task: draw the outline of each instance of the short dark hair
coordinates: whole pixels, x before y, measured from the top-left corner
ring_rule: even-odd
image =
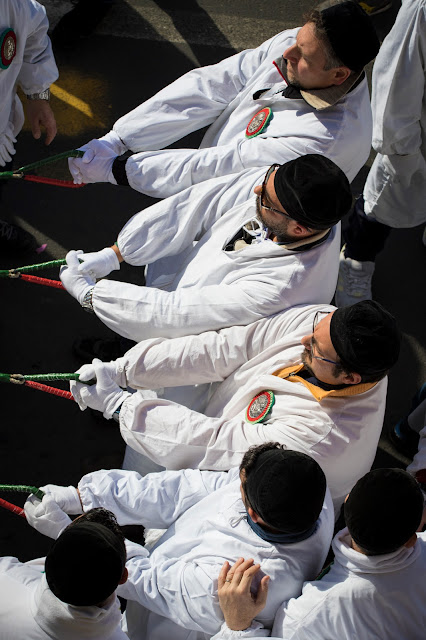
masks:
[[[124,537],[113,513],[103,508],[95,508],[82,515],[67,526],[51,547],[47,555],[45,563],[46,580],[52,592],[59,600],[74,606],[87,606],[100,605],[115,591],[122,577],[126,561],[126,551]]]
[[[347,66],[336,54],[333,49],[324,26],[321,11],[314,9],[304,15],[304,23],[313,23],[316,37],[324,47],[324,52],[326,61],[324,66],[324,70],[327,71],[338,67]]]

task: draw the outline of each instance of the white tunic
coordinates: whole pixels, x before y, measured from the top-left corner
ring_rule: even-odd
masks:
[[[0,557],[0,640],[124,640],[128,637],[121,629],[121,619],[120,604],[116,596],[106,607],[76,607],[64,603],[54,596],[48,586],[44,573],[44,558],[21,563],[15,557]]]
[[[383,42],[373,68],[372,94],[373,123],[373,145],[378,154],[369,173],[364,190],[365,210],[367,215],[391,227],[412,227],[426,221],[426,95],[425,91],[426,53],[426,0],[402,0],[402,5],[392,29]]]
[[[273,634],[287,640],[341,640],[345,638],[359,638],[395,640],[423,640],[425,636],[426,616],[426,586],[423,578],[426,570],[426,533],[419,533],[415,546],[409,549],[402,547],[393,553],[377,556],[365,556],[350,548],[350,538],[346,528],[333,539],[335,559],[331,570],[320,581],[306,584],[301,597],[290,602],[287,608],[279,611],[273,629]]]
[[[314,457],[324,470],[336,510],[340,507],[345,497],[357,480],[370,470],[381,431],[385,406],[387,379],[356,395],[329,395],[318,402],[307,386],[301,382],[272,375],[277,370],[300,363],[302,351],[301,338],[311,333],[314,316],[318,310],[332,311],[335,307],[311,305],[294,308],[243,327],[231,327],[220,331],[170,340],[143,341],[118,360],[120,369],[124,369],[128,385],[134,388],[156,389],[215,382],[210,398],[199,413],[171,400],[185,401],[185,390],[167,388],[164,397],[145,399],[143,391],[134,394],[123,403],[120,415],[120,426],[123,437],[129,446],[169,469],[192,468],[225,470],[240,463],[242,456],[249,446],[269,441],[277,441]],[[275,392],[275,404],[263,423],[249,424],[245,419],[246,410],[253,397],[265,389]],[[364,387],[349,387],[348,391],[361,391]]]
[[[49,87],[58,77],[58,72],[53,55],[50,40],[47,35],[48,25],[45,8],[34,0],[3,0],[1,5],[0,22],[0,34],[8,28],[12,28],[16,35],[17,45],[16,54],[10,66],[6,69],[0,69],[0,135],[7,131],[16,136],[21,129],[24,121],[24,116],[22,104],[16,93],[17,86],[21,87],[25,94],[39,93]]]
[[[319,580],[304,585],[302,595],[279,608],[273,627],[272,635],[283,640],[347,640],[351,638],[374,640],[423,640],[425,636],[426,614],[426,590],[424,578],[426,567],[426,533],[419,533],[415,547],[408,549],[402,547],[393,553],[377,556],[366,556],[350,548],[350,537],[346,528],[335,536],[332,545],[335,555],[330,571]],[[239,632],[229,630],[225,624],[213,640],[236,640],[240,638],[257,638],[269,636],[270,632],[254,620],[250,629]]]
[[[174,337],[235,325],[243,325],[297,304],[330,302],[336,286],[340,245],[340,223],[333,228],[329,237],[321,244],[305,251],[299,251],[291,245],[281,246],[269,239],[237,251],[224,251],[225,247],[241,227],[256,216],[255,196],[249,197],[254,185],[261,184],[266,169],[256,169],[239,175],[210,180],[191,188],[138,213],[125,226],[118,236],[118,246],[125,261],[132,265],[148,265],[146,287],[104,279],[96,284],[93,295],[93,307],[97,316],[116,333],[136,341],[159,336]]]
[[[372,121],[367,83],[365,79],[334,106],[317,112],[302,99],[286,99],[281,93],[287,84],[273,63],[290,46],[294,44],[298,28],[280,33],[253,50],[246,50],[214,65],[192,70],[116,122],[113,128],[130,150],[139,152],[127,161],[126,170],[129,183],[133,188],[155,197],[166,197],[194,184],[216,176],[240,172],[245,169],[278,163],[282,164],[306,153],[317,153],[325,155],[334,161],[352,181],[368,157],[371,143]],[[247,139],[245,133],[248,123],[257,112],[264,107],[272,108],[273,118],[259,136]],[[189,133],[210,124],[199,149],[161,149]],[[260,96],[254,94],[266,89]]]
[[[233,564],[239,557],[252,558],[261,563],[263,573],[272,576],[266,607],[259,616],[263,625],[271,629],[276,610],[281,602],[299,594],[304,580],[315,577],[324,562],[332,536],[333,512],[330,496],[327,492],[318,528],[310,538],[293,544],[273,544],[262,539],[248,526],[245,508],[241,498],[238,468],[226,473],[204,472],[188,469],[180,472],[167,471],[142,477],[135,472],[115,470],[94,472],[83,477],[78,486],[85,511],[101,505],[116,514],[119,524],[141,524],[149,528],[168,528],[166,532],[149,554],[144,548],[133,543],[127,544],[129,580],[119,588],[119,594],[138,603],[128,602],[126,613],[128,633],[132,640],[161,640],[206,639],[218,631],[223,620],[217,597],[217,580],[221,566],[225,560]]]

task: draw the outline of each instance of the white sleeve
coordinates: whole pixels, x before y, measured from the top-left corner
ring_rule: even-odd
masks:
[[[238,469],[228,473],[221,473],[186,469],[181,471],[167,471],[149,474],[142,477],[135,471],[113,470],[102,470],[87,474],[80,481],[78,486],[84,511],[97,507],[104,507],[114,513],[120,525],[133,524],[141,524],[148,528],[167,528],[185,511],[207,495],[238,478]]]
[[[58,70],[53,55],[51,43],[49,38],[47,32],[49,26],[45,9],[38,3],[29,3],[29,19],[31,26],[28,30],[28,35],[26,40],[22,66],[17,79],[18,83],[26,94],[38,93],[48,88],[58,77]]]
[[[179,404],[163,399],[143,400],[137,391],[123,403],[120,414],[120,429],[123,438],[131,448],[145,455],[155,462],[169,469],[194,468],[203,468],[219,470],[226,470],[239,465],[244,454],[250,446],[270,441],[277,441],[290,448],[294,448],[294,442],[289,435],[291,424],[287,424],[285,419],[270,420],[264,423],[249,424],[242,418],[237,417],[228,420],[224,418],[208,417]]]
[[[183,288],[170,292],[151,287],[146,287],[110,280],[100,280],[94,288],[92,298],[94,312],[103,323],[120,335],[136,341],[158,337],[177,337],[237,325],[243,325],[272,314],[285,305],[282,299],[282,291],[273,279],[254,276],[249,276],[233,284],[217,284],[196,289],[192,288]],[[280,282],[280,288],[286,283]]]
[[[312,317],[314,306],[304,308],[304,313],[299,309],[279,313],[244,326],[233,326],[215,331],[169,339],[157,338],[140,342],[131,349],[122,357],[117,359],[117,368],[124,374],[128,386],[138,389],[155,389],[223,381],[235,370],[270,346],[275,344],[287,334],[297,329]],[[326,305],[323,310],[335,310]],[[186,372],[182,378],[182,371]]]
[[[128,559],[126,564],[129,574],[127,582],[120,586],[117,591],[119,595],[129,600],[134,600],[151,611],[171,620],[178,625],[188,630],[192,630],[211,635],[216,632],[223,618],[219,605],[216,591],[217,577],[221,568],[219,563],[186,562],[175,558],[164,558],[157,554],[154,561],[145,556],[145,549],[133,543],[126,542],[127,554]]]
[[[267,168],[259,168],[239,175],[209,179],[201,184],[181,191],[172,197],[157,203],[143,210],[132,217],[121,230],[118,236],[117,243],[124,260],[133,266],[148,265],[164,257],[179,254],[210,230],[214,223],[233,207],[247,201],[253,194],[253,187],[262,182]]]
[[[405,0],[397,16],[394,26],[384,41],[373,69],[373,92],[372,99],[373,121],[373,147],[383,155],[399,155],[414,154],[418,152],[422,143],[422,130],[420,121],[422,114],[425,79],[426,40],[425,5],[417,0]]]
[[[267,167],[274,163],[283,164],[298,157],[304,153],[330,153],[329,145],[317,140],[308,138],[302,141],[298,136],[265,137],[258,136],[248,139],[244,137],[237,141],[213,147],[197,149],[168,149],[151,152],[141,152],[130,157],[126,163],[126,172],[129,184],[134,189],[150,196],[166,198],[184,189],[214,177],[227,176],[257,167]]]
[[[243,89],[267,55],[274,37],[253,50],[247,50],[227,58],[216,64],[192,70],[178,79],[117,121],[113,128],[129,149],[135,152],[161,149],[192,132],[211,124]]]

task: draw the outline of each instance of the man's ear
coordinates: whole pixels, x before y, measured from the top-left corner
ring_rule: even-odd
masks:
[[[309,236],[313,235],[311,231],[310,231],[305,227],[296,221],[294,220],[290,220],[289,223],[288,228],[288,232],[292,234],[298,238],[296,239],[302,239]]]
[[[343,384],[353,385],[355,384],[359,384],[361,381],[361,375],[357,373],[353,372],[343,376]]]
[[[338,86],[339,85],[343,84],[351,74],[352,73],[350,69],[348,67],[342,66],[343,67],[338,67],[334,69],[333,70],[334,74],[333,79],[333,84]]]
[[[258,522],[260,518],[256,512],[250,507],[248,507],[247,511],[252,521],[256,523]]]
[[[127,581],[128,577],[128,571],[126,567],[125,567],[123,571],[122,575],[118,584],[120,585],[125,583]]]

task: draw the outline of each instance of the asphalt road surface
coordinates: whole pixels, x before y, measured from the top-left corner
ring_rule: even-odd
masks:
[[[90,37],[81,40],[72,50],[55,52],[61,76],[52,88],[52,106],[57,117],[59,134],[48,149],[25,129],[18,138],[15,166],[71,149],[107,132],[117,118],[187,71],[217,61],[237,51],[257,45],[280,30],[300,25],[303,12],[310,8],[311,2],[277,1],[262,4],[254,0],[182,1],[117,0],[110,12]],[[47,483],[76,484],[83,473],[99,468],[120,466],[124,448],[116,424],[99,419],[87,411],[82,414],[73,402],[28,389],[4,384],[0,387],[2,422],[0,434],[0,483],[43,485]],[[91,185],[75,190],[15,181],[5,188],[1,218],[14,221],[35,234],[40,244],[47,243],[46,252],[21,259],[11,255],[0,255],[0,269],[65,257],[69,249],[97,250],[112,244],[125,221],[154,201],[134,191],[107,184]],[[111,333],[95,317],[85,313],[66,292],[13,280],[2,280],[1,334],[3,339],[0,371],[25,373],[72,372],[80,365],[71,352],[75,339],[92,335],[107,336]],[[373,296],[397,316],[405,336],[400,362],[390,374],[388,406],[376,462],[380,466],[404,466],[407,460],[395,454],[387,439],[387,431],[409,407],[411,396],[426,378],[425,339],[424,335],[425,301],[421,294],[425,272],[426,250],[421,243],[422,228],[394,231],[377,263]],[[0,508],[0,553],[27,559],[46,553],[49,542],[30,528],[23,519]],[[67,0],[44,1],[52,26],[74,5]],[[388,32],[398,7],[374,19],[381,38]],[[124,266],[116,278],[137,283],[142,282],[141,270]],[[354,182],[354,193],[360,193],[368,171],[368,164]],[[197,145],[199,134],[194,134],[178,146]],[[23,498],[2,494],[3,498],[22,504]],[[58,167],[58,175],[66,176],[66,167]],[[57,270],[45,275],[57,279]]]

